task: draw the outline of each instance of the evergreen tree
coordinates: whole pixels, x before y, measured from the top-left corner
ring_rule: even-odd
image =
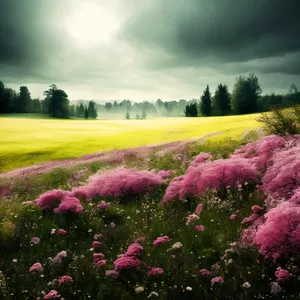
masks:
[[[21,86],[20,88],[20,92],[18,98],[18,112],[23,113],[28,113],[32,111],[32,101],[29,90],[28,89],[26,86]]]
[[[201,103],[200,107],[202,115],[205,116],[210,116],[211,114],[211,95],[209,90],[209,86],[207,85],[206,89],[204,91],[202,96],[201,97]]]
[[[54,117],[63,118],[68,118],[69,116],[69,103],[68,96],[65,91],[61,90],[56,88],[58,87],[54,84],[52,84],[47,91],[44,92],[45,98],[45,105],[47,113],[51,114],[53,118]]]
[[[230,98],[227,85],[225,85],[219,84],[215,92],[215,94],[213,98],[213,111],[215,115],[228,115],[230,111]]]
[[[85,109],[83,103],[80,103],[79,110],[79,117],[84,117],[85,111]]]
[[[190,108],[190,104],[187,104],[184,111],[186,117],[190,117],[191,115]]]
[[[98,115],[97,114],[97,110],[95,106],[95,102],[94,101],[90,101],[88,105],[88,109],[89,117],[95,119],[96,119]]]
[[[142,113],[142,119],[146,119],[147,117],[146,110],[144,109]]]
[[[125,117],[128,121],[130,119],[130,115],[128,111],[127,112]]]
[[[87,119],[89,118],[89,113],[87,107],[85,107],[84,112],[84,118]]]
[[[242,76],[237,77],[235,83],[231,100],[231,105],[232,111],[236,114],[243,114],[252,113],[257,111],[257,101],[262,91],[259,84],[257,76],[251,73],[248,77]]]

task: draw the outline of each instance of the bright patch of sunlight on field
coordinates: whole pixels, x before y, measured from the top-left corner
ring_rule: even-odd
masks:
[[[50,160],[76,157],[95,152],[130,148],[167,142],[200,138],[208,134],[221,132],[226,135],[233,137],[238,136],[247,130],[258,128],[261,125],[255,121],[259,114],[253,114],[252,115],[200,118],[163,118],[143,120],[70,120],[38,119],[3,117],[0,118],[0,134],[1,138],[0,147],[0,172],[2,172],[29,165]]]

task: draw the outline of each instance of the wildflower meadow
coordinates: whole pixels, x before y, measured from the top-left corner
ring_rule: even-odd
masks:
[[[0,251],[0,294],[1,299],[156,299],[246,299],[300,299],[300,135],[281,136],[271,135],[258,139],[233,141],[228,139],[187,146],[181,153],[153,153],[143,161],[134,158],[111,164],[91,164],[68,170],[58,169],[46,174],[30,178],[2,180],[0,186]]]

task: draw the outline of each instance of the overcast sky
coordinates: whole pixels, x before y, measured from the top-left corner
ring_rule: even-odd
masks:
[[[70,99],[131,99],[136,101],[161,99],[165,100],[198,98],[207,84],[214,90],[218,83],[226,83],[231,90],[237,75],[252,72],[257,74],[264,93],[273,92],[287,92],[293,82],[300,88],[300,0],[107,0],[0,0],[0,80],[10,87],[18,89],[20,85],[27,85],[34,97],[41,96],[50,83],[54,83],[67,92]]]

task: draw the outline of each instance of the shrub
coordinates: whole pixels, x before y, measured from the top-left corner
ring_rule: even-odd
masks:
[[[292,107],[287,109],[282,109],[279,107],[274,107],[271,112],[270,115],[266,114],[262,114],[262,116],[257,119],[258,122],[263,123],[265,132],[268,134],[272,134],[283,135],[291,134],[291,135],[300,133],[300,105],[296,105]]]

